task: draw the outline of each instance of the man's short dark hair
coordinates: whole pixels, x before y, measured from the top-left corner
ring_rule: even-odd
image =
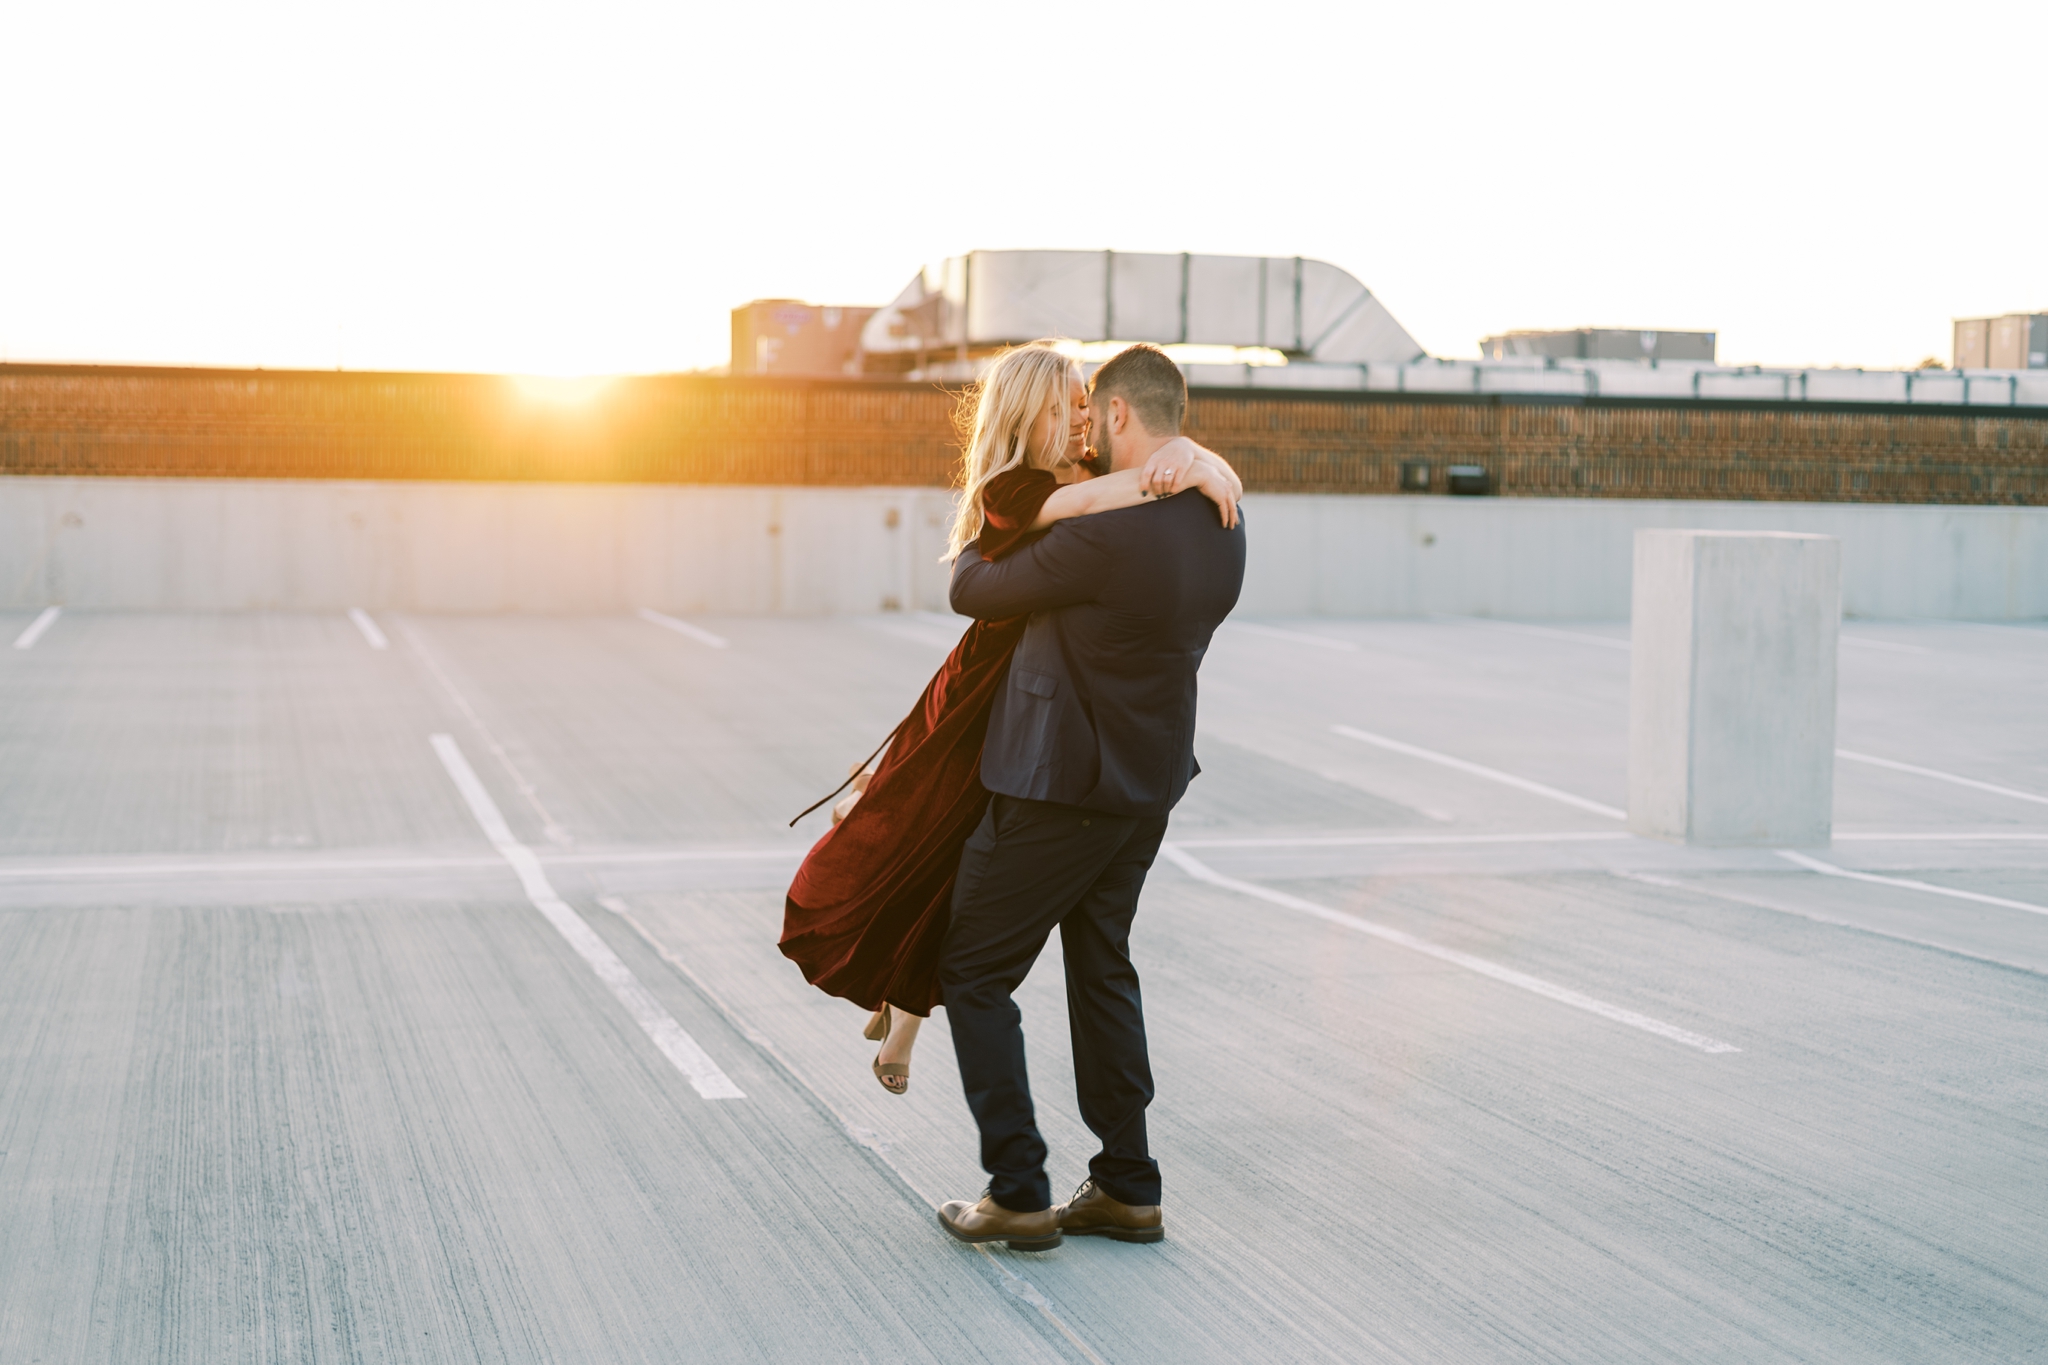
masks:
[[[1137,343],[1118,353],[1097,370],[1090,385],[1094,403],[1101,405],[1110,395],[1122,396],[1148,432],[1156,436],[1179,435],[1187,401],[1186,383],[1177,365],[1157,346]]]

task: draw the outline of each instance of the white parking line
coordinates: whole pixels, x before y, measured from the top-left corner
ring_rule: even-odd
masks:
[[[413,857],[280,861],[221,859],[202,859],[158,864],[92,863],[33,864],[26,866],[0,866],[0,878],[29,881],[66,878],[115,879],[143,877],[155,880],[169,880],[183,877],[258,876],[278,874],[293,876],[311,873],[344,873],[454,870],[496,867],[500,861],[492,858]]]
[[[1838,637],[1842,643],[1877,649],[1890,652],[1924,654],[1932,652],[1923,647],[1907,645],[1855,636],[1843,632]]]
[[[1271,848],[1448,846],[1626,841],[1637,837],[1620,831],[1514,834],[1355,836],[1308,836],[1300,837],[1181,839],[1174,841],[1179,848]]]
[[[1928,841],[1939,842],[1971,842],[1994,841],[2034,842],[2048,841],[2048,831],[2030,832],[1858,832],[1846,833],[1836,830],[1831,836],[1833,841],[1910,842]]]
[[[644,987],[620,959],[573,909],[557,896],[534,853],[514,838],[503,816],[450,735],[433,734],[431,744],[488,839],[517,875],[529,900],[589,966],[652,1041],[704,1099],[742,1099],[746,1096]]]
[[[1358,652],[1359,646],[1353,642],[1244,621],[1231,621],[1228,626],[1237,630],[1252,633],[1296,643],[1349,652]]]
[[[1682,882],[1669,877],[1610,868],[1610,875],[1622,879],[1687,893],[1904,943],[2039,976],[2044,974],[2041,969],[1929,939],[1921,938],[1812,911],[1785,906],[1723,889]]]
[[[1776,850],[1779,857],[1823,875],[1845,878],[1873,884],[1891,886],[2048,916],[2048,906],[2039,905],[1940,886],[1915,880],[1851,871],[1790,850]]]
[[[1530,635],[1564,640],[1627,652],[1631,649],[1630,641],[1520,623],[1478,618],[1452,616],[1439,618],[1453,622],[1487,627]]]
[[[2048,633],[2036,626],[2019,626],[1985,622],[1941,620],[1934,623],[1940,625],[1967,630],[2016,634],[2030,636],[2037,640],[2048,639]]]
[[[1957,785],[1985,791],[2026,801],[2048,805],[2048,796],[1993,784],[1943,771],[1837,748],[1836,753],[1838,758],[1927,777]]]
[[[916,620],[869,619],[863,622],[868,628],[934,648],[950,650],[958,643],[959,636],[919,624]],[[960,631],[966,631],[964,624]]]
[[[727,639],[680,619],[643,607],[637,612],[641,619],[681,634],[711,648],[724,649],[730,647]]]
[[[552,853],[544,856],[543,861],[550,865],[589,865],[616,866],[654,863],[723,861],[802,862],[808,848],[723,849],[684,848],[680,849],[625,850],[608,852],[589,852],[569,854]]]
[[[30,650],[61,614],[61,608],[53,605],[45,608],[34,620],[13,642],[13,647],[18,650]]]
[[[371,857],[311,857],[295,860],[266,857],[198,857],[166,862],[51,862],[0,860],[0,880],[101,879],[147,878],[155,880],[233,876],[254,876],[452,871],[499,867],[500,860],[493,857],[435,856]],[[620,850],[609,852],[536,854],[543,866],[625,867],[652,864],[745,862],[795,866],[806,855],[803,849],[726,849],[684,848]]]
[[[418,632],[405,619],[399,618],[398,628],[408,641],[417,657],[451,702],[472,726],[485,745],[498,760],[515,787],[541,819],[544,832],[550,841],[561,847],[574,845],[573,836],[555,820],[542,801],[538,789],[514,763],[509,753],[480,715],[456,686]]]
[[[367,612],[360,608],[350,608],[348,614],[371,648],[377,650],[386,650],[388,646],[388,639]]]
[[[1344,725],[1335,725],[1331,730],[1340,735],[1477,776],[1616,820],[1627,820],[1625,811],[1505,772]]]
[[[1221,875],[1174,844],[1162,844],[1160,853],[1196,879],[1352,929],[1584,1011],[1708,1053],[1735,1053],[1741,1048],[1596,999],[1459,950],[1444,947],[1401,930],[1342,912],[1273,889]]]
[[[872,1154],[912,1197],[933,1210],[940,1204],[891,1156],[891,1144],[873,1131],[852,1121],[784,1055],[771,1038],[748,1022],[679,955],[662,943],[632,912],[630,905],[618,896],[598,896],[597,903],[629,925],[644,942],[696,989],[700,996],[777,1069],[790,1084],[809,1096],[820,1112],[835,1122],[850,1141]],[[972,1248],[983,1256],[983,1264],[997,1272],[1004,1290],[1032,1307],[1092,1365],[1106,1365],[1103,1360],[1060,1315],[1055,1305],[1027,1280],[1013,1272],[987,1244],[977,1244]]]

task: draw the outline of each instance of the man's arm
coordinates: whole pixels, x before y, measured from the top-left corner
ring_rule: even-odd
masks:
[[[1086,517],[1059,523],[1040,540],[996,562],[982,560],[976,543],[965,547],[955,561],[949,597],[952,608],[958,613],[985,620],[1003,619],[1092,600],[1101,588],[1110,553]]]

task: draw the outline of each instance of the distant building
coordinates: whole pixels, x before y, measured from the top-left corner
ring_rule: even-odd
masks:
[[[1543,357],[1556,359],[1685,361],[1715,364],[1717,333],[1611,328],[1579,328],[1553,331],[1514,331],[1484,338],[1480,344],[1482,358],[1496,360],[1518,357]]]
[[[1997,317],[1954,320],[1952,365],[1957,369],[2048,369],[2048,313],[2010,314]]]
[[[795,300],[757,300],[732,311],[730,373],[788,376],[843,376],[860,373],[859,350],[862,328],[876,309],[869,306],[819,306]]]

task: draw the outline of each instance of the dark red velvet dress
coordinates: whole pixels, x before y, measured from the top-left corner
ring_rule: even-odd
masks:
[[[873,1011],[885,1002],[921,1016],[941,1002],[937,973],[940,950],[949,922],[953,883],[964,844],[981,820],[991,796],[979,781],[980,755],[993,703],[1029,617],[972,623],[895,734],[859,802],[811,849],[788,891],[780,949],[821,989]],[[1020,468],[992,478],[982,494],[985,525],[978,544],[984,558],[994,560],[1037,538],[1027,530],[1058,485],[1050,472]]]

